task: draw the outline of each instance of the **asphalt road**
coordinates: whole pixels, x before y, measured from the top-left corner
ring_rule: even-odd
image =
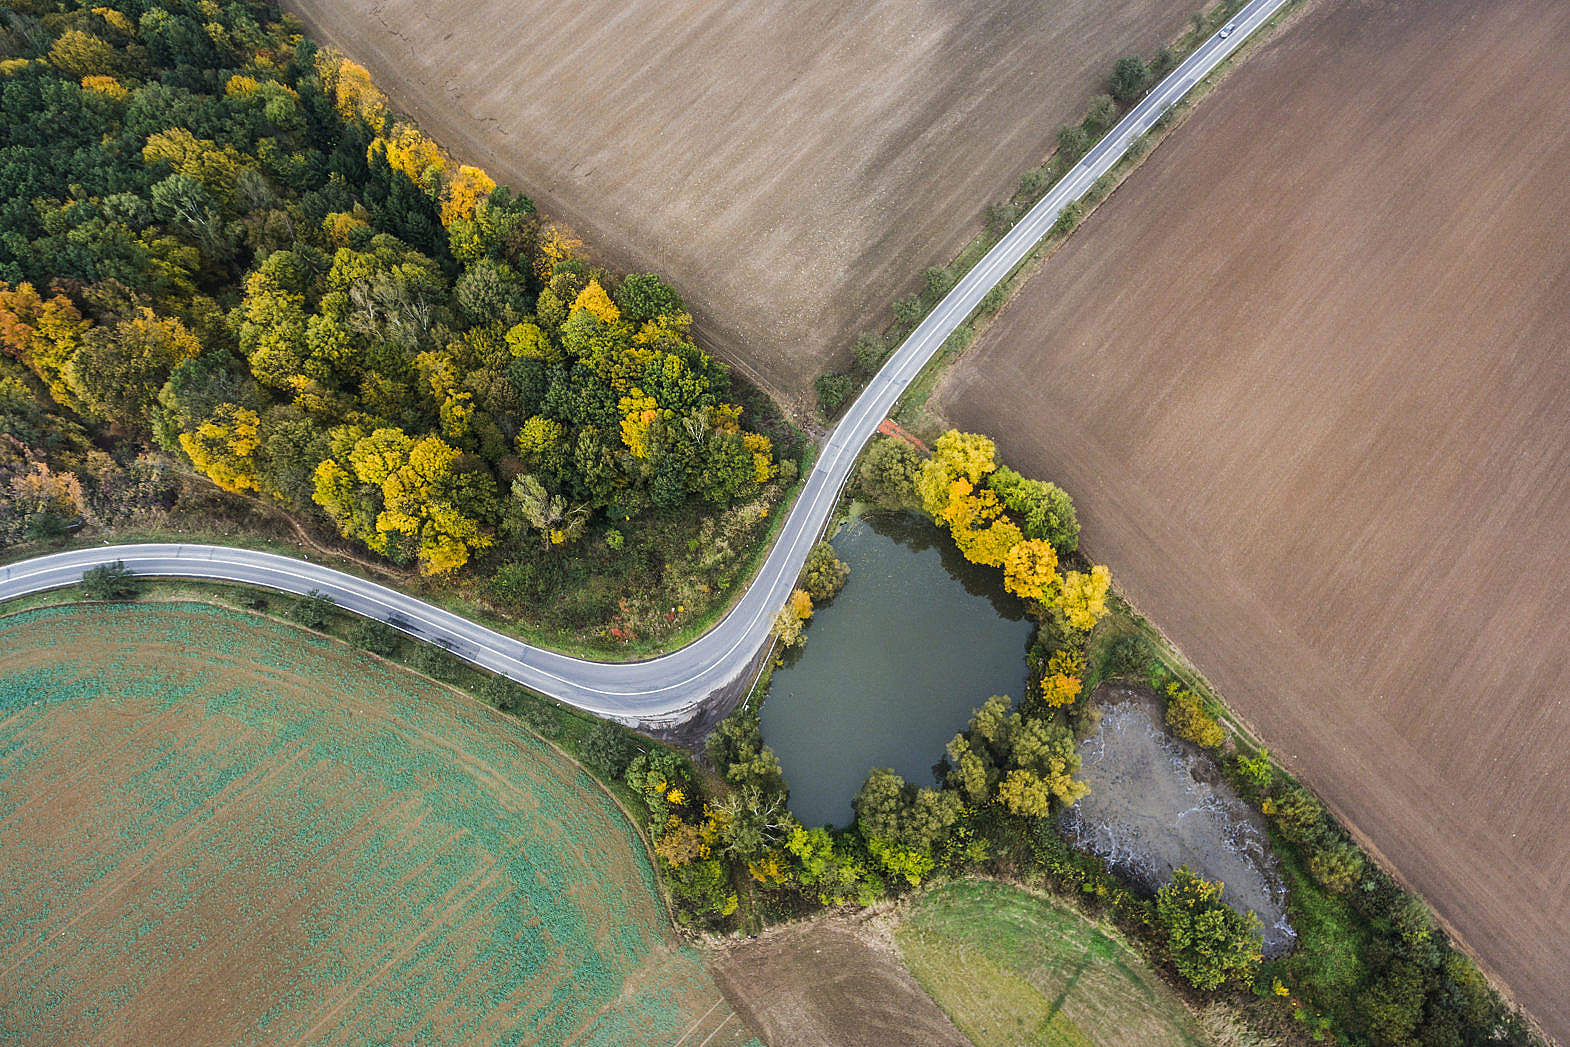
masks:
[[[737,683],[751,670],[768,639],[774,613],[784,605],[812,545],[816,542],[860,451],[910,383],[984,297],[1018,265],[1051,228],[1062,208],[1084,194],[1165,112],[1289,0],[1255,0],[1211,38],[1165,78],[1131,111],[959,282],[890,357],[831,434],[758,575],[734,607],[713,630],[677,652],[641,662],[606,663],[580,659],[535,647],[396,591],[332,569],[286,557],[226,547],[181,545],[124,545],[75,550],[0,567],[0,600],[74,584],[88,567],[121,560],[136,574],[209,579],[245,583],[297,594],[320,590],[348,610],[374,617],[539,692],[595,714],[646,727],[672,726],[687,720],[707,697]]]

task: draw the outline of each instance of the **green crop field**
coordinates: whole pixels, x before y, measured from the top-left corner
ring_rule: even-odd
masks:
[[[0,620],[0,1043],[329,1044],[464,1043],[735,1045],[748,1035],[716,989],[699,955],[672,938],[641,842],[610,798],[573,763],[505,717],[329,640],[268,620],[198,604],[43,607]]]
[[[986,882],[963,882],[942,886],[917,900],[895,934],[900,953],[915,976],[976,1047],[1011,1047],[1026,1043],[1049,1047],[1172,1047],[1205,1042],[1185,1007],[1152,969],[1112,932],[1060,904],[1005,885]]]

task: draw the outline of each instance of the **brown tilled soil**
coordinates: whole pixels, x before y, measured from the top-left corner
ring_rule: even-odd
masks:
[[[1058,126],[1077,117],[1121,53],[1151,50],[1176,33],[1199,4],[1194,0],[953,0],[945,2],[800,0],[587,0],[565,5],[526,0],[285,0],[314,32],[369,67],[376,81],[446,147],[534,198],[545,212],[574,226],[602,257],[625,269],[661,271],[683,292],[709,345],[779,396],[801,398],[831,360],[844,367],[855,333],[884,326],[893,297],[917,289],[924,267],[945,264],[979,229],[983,207],[1011,193],[1018,177],[1051,149]]]
[[[953,424],[994,433],[1014,463],[1064,483],[1078,498],[1086,545],[1246,718],[1439,909],[1531,1012],[1561,1038],[1570,1037],[1570,775],[1570,633],[1563,610],[1570,581],[1570,210],[1569,6],[1558,0],[1341,0],[1323,6],[1243,65],[1043,269],[939,390],[941,410]]]
[[[770,930],[758,939],[729,943],[718,950],[711,971],[732,1008],[773,1047],[885,1047],[894,1043],[911,1047],[970,1047],[967,1040],[910,975],[890,943],[862,917],[828,916],[805,923]]]

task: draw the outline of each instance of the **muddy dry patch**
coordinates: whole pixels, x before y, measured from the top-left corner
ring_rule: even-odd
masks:
[[[773,1047],[883,1047],[892,1043],[920,1047],[969,1047],[968,1041],[907,971],[887,934],[873,921],[854,915],[830,915],[806,922],[772,929],[757,938],[730,942],[721,947],[713,964],[715,978],[730,1004]]]
[[[1064,827],[1075,846],[1104,859],[1112,870],[1152,894],[1170,879],[1173,870],[1184,864],[1207,880],[1224,882],[1223,899],[1237,909],[1252,911],[1260,918],[1266,955],[1280,955],[1290,950],[1295,938],[1285,912],[1286,889],[1270,851],[1263,817],[1249,806],[1226,783],[1212,757],[1166,732],[1158,697],[1146,687],[1104,683],[1091,698],[1103,709],[1097,731],[1081,745],[1082,777],[1092,792],[1064,814]]]

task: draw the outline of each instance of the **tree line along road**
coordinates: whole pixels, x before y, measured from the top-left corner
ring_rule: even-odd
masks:
[[[0,568],[0,601],[75,584],[87,568],[122,561],[134,574],[236,582],[297,594],[320,591],[345,609],[384,621],[405,633],[440,646],[471,663],[587,712],[644,728],[672,727],[693,718],[706,699],[746,681],[769,637],[774,613],[786,602],[812,545],[817,541],[860,452],[900,396],[987,293],[1004,280],[1050,230],[1063,208],[1086,193],[1164,114],[1290,0],[1254,0],[1161,81],[966,274],[894,352],[831,433],[761,570],[735,605],[714,628],[690,644],[664,656],[637,662],[609,663],[577,658],[530,645],[403,593],[330,568],[274,554],[210,545],[142,544],[80,549],[31,559]]]

